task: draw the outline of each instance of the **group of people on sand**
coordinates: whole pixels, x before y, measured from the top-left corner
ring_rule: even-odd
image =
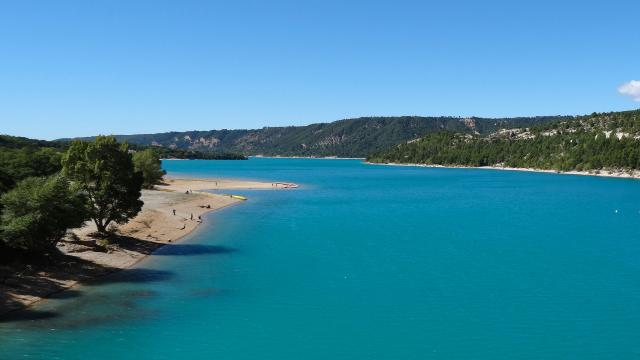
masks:
[[[194,216],[192,212],[190,215],[190,220],[194,220]],[[176,209],[172,209],[173,216],[176,216]],[[198,221],[202,221],[201,215],[198,215]],[[210,208],[210,205],[205,206],[208,208]]]
[[[191,189],[187,189],[185,192],[185,194],[193,194],[193,192]],[[212,208],[211,207],[208,203],[206,206],[200,206],[204,208],[205,207],[208,209]],[[194,216],[192,212],[190,215],[190,220],[194,220]],[[176,210],[174,209],[172,209],[173,216],[176,216]],[[201,222],[202,220],[201,216],[199,214],[198,216],[198,221]],[[216,181],[216,185],[217,187],[217,183]]]
[[[205,205],[202,205],[199,207],[204,208],[211,209],[211,205],[209,204]],[[193,194],[193,192],[191,189],[187,189],[185,192],[185,194]],[[194,216],[192,212],[190,215],[190,220],[194,221]],[[198,215],[198,222],[201,222],[202,220],[201,215]],[[172,209],[173,216],[176,216],[176,210],[174,209]],[[216,180],[215,185],[218,186],[218,182]]]

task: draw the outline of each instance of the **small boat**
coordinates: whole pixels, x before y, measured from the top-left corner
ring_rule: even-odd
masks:
[[[246,197],[238,195],[230,195],[230,197],[236,199],[246,201],[247,199]]]

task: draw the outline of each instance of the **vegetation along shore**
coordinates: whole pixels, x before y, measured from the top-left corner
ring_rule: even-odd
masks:
[[[518,170],[559,172],[577,174],[637,178],[640,170],[640,110],[595,114],[529,127],[499,130],[487,135],[458,133],[449,131],[435,133],[398,145],[379,153],[371,155],[367,158],[367,162],[387,164],[414,164],[451,167],[471,167]]]

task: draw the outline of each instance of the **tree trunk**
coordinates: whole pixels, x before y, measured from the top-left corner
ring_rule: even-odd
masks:
[[[106,229],[107,225],[106,223],[103,223],[103,221],[98,219],[94,219],[94,223],[96,224],[97,230],[98,232],[102,234],[106,234],[107,233]]]

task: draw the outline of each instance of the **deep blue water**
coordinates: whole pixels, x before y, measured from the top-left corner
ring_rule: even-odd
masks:
[[[171,161],[163,163],[171,176],[211,176],[297,182],[303,187],[293,191],[236,191],[249,197],[248,202],[207,215],[205,225],[179,244],[167,246],[135,267],[97,284],[79,287],[60,299],[41,302],[30,313],[43,319],[0,323],[0,359],[534,359],[637,359],[640,355],[640,181],[575,176],[484,170],[369,166],[355,160],[253,159],[246,161]]]

